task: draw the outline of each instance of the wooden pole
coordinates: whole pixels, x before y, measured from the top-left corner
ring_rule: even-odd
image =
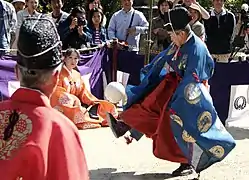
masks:
[[[113,50],[112,65],[112,82],[115,81],[117,81],[117,64],[118,48],[118,41],[119,40],[115,39],[113,41]]]
[[[152,40],[151,41],[152,28],[153,12],[153,4],[154,0],[150,0],[149,3],[149,28],[147,36],[147,49],[146,47],[147,51],[145,57],[145,63],[143,64],[147,65],[150,61],[150,55]]]

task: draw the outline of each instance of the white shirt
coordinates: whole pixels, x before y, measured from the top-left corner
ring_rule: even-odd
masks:
[[[27,9],[23,9],[25,10],[18,11],[17,14],[17,23],[16,36],[15,40],[12,46],[12,49],[17,49],[17,42],[19,35],[19,31],[22,24],[24,20],[28,18],[29,17],[37,17],[42,13],[40,13],[36,11],[31,15],[31,13],[30,15]]]
[[[139,48],[140,34],[145,34],[148,29],[149,25],[148,20],[147,22],[146,18],[142,12],[133,9],[133,8],[128,12],[126,12],[122,9],[114,13],[110,20],[109,26],[108,29],[108,35],[109,39],[112,39],[117,38],[117,39],[125,41],[127,32],[127,30],[129,27],[132,16],[133,12],[134,13],[134,17],[132,22],[131,27],[136,28],[136,34],[134,35],[129,35],[126,41],[127,41],[129,46],[132,46],[131,50],[135,51],[139,51]]]
[[[52,12],[48,14],[52,19],[53,21],[56,25],[57,27],[59,23],[64,20],[67,19],[68,15],[69,17],[69,14],[63,11],[61,11],[61,16],[60,16],[56,18],[55,19],[52,15]]]

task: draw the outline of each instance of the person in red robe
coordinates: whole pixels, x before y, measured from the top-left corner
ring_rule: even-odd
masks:
[[[0,103],[0,180],[89,180],[88,170],[84,153],[77,129],[69,119],[61,113],[51,107],[49,99],[57,84],[62,66],[61,55],[61,45],[55,25],[50,19],[41,16],[37,18],[29,18],[23,22],[20,31],[18,46],[18,58],[16,68],[17,77],[20,82],[21,88],[16,90],[9,100]]]

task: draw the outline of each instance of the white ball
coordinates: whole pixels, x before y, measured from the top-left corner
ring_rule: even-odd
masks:
[[[108,84],[105,89],[104,94],[107,100],[114,104],[120,102],[120,101],[125,99],[126,97],[125,88],[121,83],[117,82],[112,82]]]

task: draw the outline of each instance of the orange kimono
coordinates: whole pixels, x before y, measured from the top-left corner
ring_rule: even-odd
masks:
[[[111,103],[107,101],[98,99],[87,90],[83,81],[80,73],[75,70],[71,72],[64,66],[63,67],[60,76],[58,85],[55,91],[50,99],[51,103],[51,106],[61,112],[65,115],[80,129],[98,128],[107,124],[105,119],[106,117],[106,112],[112,113],[116,118],[118,114],[116,107]],[[90,115],[89,110],[95,105],[97,105],[97,118],[92,118]],[[89,106],[87,107],[83,107],[82,104]]]

